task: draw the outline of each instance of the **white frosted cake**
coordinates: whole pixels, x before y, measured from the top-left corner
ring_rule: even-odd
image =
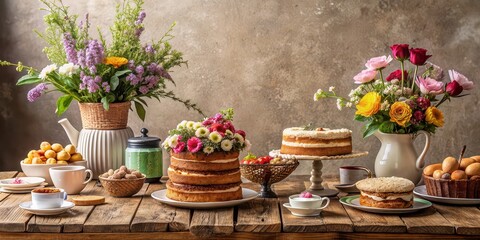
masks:
[[[320,156],[331,156],[348,154],[352,152],[351,130],[343,128],[339,129],[317,128],[313,130],[306,130],[305,128],[297,127],[291,127],[293,128],[288,128],[283,131],[282,144],[280,153],[285,154],[301,155]]]

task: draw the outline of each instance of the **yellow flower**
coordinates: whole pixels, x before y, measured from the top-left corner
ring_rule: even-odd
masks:
[[[403,127],[409,122],[412,116],[412,111],[408,104],[404,102],[395,102],[391,107],[389,112],[390,120],[391,122],[395,122],[399,125]]]
[[[427,108],[425,114],[425,119],[428,123],[433,124],[438,127],[442,127],[444,124],[444,118],[443,114],[440,110],[433,106],[431,106]]]
[[[104,59],[104,63],[108,65],[112,65],[115,68],[117,68],[124,65],[128,63],[128,59],[121,57],[108,57]]]
[[[369,117],[375,114],[379,111],[381,104],[380,105],[381,100],[381,96],[378,93],[374,92],[370,92],[365,95],[362,98],[356,106],[357,110],[355,114],[364,116],[365,117]]]

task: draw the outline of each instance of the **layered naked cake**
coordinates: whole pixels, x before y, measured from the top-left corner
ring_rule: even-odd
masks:
[[[312,130],[306,130],[305,128],[297,127],[288,128],[283,131],[282,144],[280,151],[283,154],[319,156],[328,156],[348,154],[352,152],[352,147],[351,130],[347,129],[337,129],[319,128]]]
[[[168,172],[169,180],[167,184],[167,197],[178,201],[199,202],[225,201],[238,199],[242,199],[241,179],[238,156],[239,152],[228,153],[222,152],[215,152],[209,155],[202,153],[194,154],[186,152],[187,153],[172,153],[171,158],[171,163]]]
[[[415,186],[410,180],[398,177],[380,177],[378,178],[369,178],[361,180],[356,183],[356,187],[360,190],[360,205],[371,207],[384,208],[407,208],[413,206],[413,190]]]
[[[236,130],[231,121],[233,114],[232,110],[216,115],[201,122],[184,121],[179,124],[176,129],[169,131],[170,135],[163,144],[164,148],[170,152],[171,156],[171,161],[168,171],[169,179],[167,183],[167,189],[166,196],[171,199],[179,201],[192,202],[210,202],[236,200],[242,198],[241,177],[239,165],[239,152],[249,145],[245,137],[245,132],[241,130]]]

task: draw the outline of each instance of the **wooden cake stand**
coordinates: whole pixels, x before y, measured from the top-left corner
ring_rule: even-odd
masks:
[[[272,157],[280,157],[286,159],[307,160],[312,160],[312,168],[311,175],[310,179],[311,185],[307,191],[320,196],[325,197],[335,196],[340,192],[333,189],[327,189],[322,186],[323,179],[322,178],[322,171],[323,165],[322,160],[338,160],[361,157],[368,155],[368,151],[352,151],[352,153],[344,155],[326,156],[317,156],[301,155],[281,154],[279,150],[273,150],[268,154]]]

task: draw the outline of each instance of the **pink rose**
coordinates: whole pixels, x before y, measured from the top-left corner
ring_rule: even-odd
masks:
[[[424,94],[430,94],[437,95],[442,93],[443,91],[443,83],[431,78],[423,78],[419,76],[420,77],[417,77],[416,83],[419,87],[421,92]]]
[[[209,126],[214,123],[213,119],[211,118],[209,118],[205,120],[202,122],[203,127],[204,126]]]
[[[363,70],[359,73],[352,79],[354,79],[356,84],[360,84],[369,82],[373,80],[377,74],[377,72],[376,70],[372,70],[366,69],[368,70]]]
[[[473,89],[474,85],[474,83],[473,82],[468,80],[465,76],[459,73],[454,70],[449,70],[448,72],[451,80],[452,82],[454,81],[459,82],[457,83],[461,85],[464,90],[469,90]]]
[[[370,61],[369,59],[365,65],[369,70],[376,70],[384,68],[392,61],[392,58],[389,54],[388,58],[387,56],[382,56],[371,58]]]
[[[203,145],[201,140],[200,139],[196,137],[191,137],[187,142],[187,147],[189,152],[195,153],[202,149]]]
[[[174,153],[179,153],[183,151],[185,147],[185,143],[184,142],[180,142],[180,140],[175,148],[173,148]]]

